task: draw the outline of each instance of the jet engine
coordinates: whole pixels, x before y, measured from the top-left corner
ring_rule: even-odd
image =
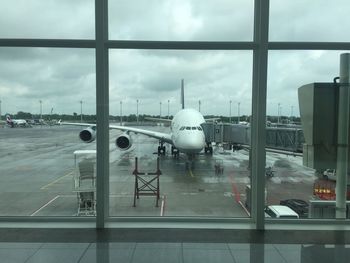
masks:
[[[91,127],[89,127],[83,130],[79,133],[79,138],[84,142],[89,143],[95,140],[96,136],[96,130]]]
[[[121,150],[128,150],[132,145],[132,140],[131,136],[127,133],[124,133],[117,137],[115,143],[118,149],[119,148]]]

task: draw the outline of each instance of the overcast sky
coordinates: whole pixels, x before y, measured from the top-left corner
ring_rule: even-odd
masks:
[[[180,107],[180,79],[185,78],[186,107],[198,108],[198,100],[201,100],[201,110],[203,114],[229,115],[230,103],[232,116],[237,115],[239,101],[241,114],[251,114],[252,84],[252,51],[200,51],[110,50],[110,115],[120,115],[120,101],[123,101],[123,114],[136,113],[136,100],[139,100],[139,113],[159,115],[160,109],[160,102],[162,102],[162,115],[167,115],[169,101],[170,114],[175,114]],[[95,50],[82,49],[8,48],[0,48],[0,95],[2,114],[20,111],[39,113],[41,99],[44,113],[67,113],[80,112],[80,101],[83,100],[83,112],[87,114],[95,114]],[[180,0],[109,0],[109,35],[111,39],[154,40],[171,40],[236,41],[251,41],[253,37],[253,0],[214,0],[210,1]],[[0,0],[0,38],[57,38],[94,39],[94,0]],[[269,38],[273,41],[350,41],[350,20],[346,18],[350,12],[350,0],[270,0],[270,27]],[[313,82],[329,82],[339,75],[339,56],[344,51],[271,51],[269,55],[267,113],[271,115],[277,115],[279,102],[284,115],[299,115],[297,89],[302,85]]]

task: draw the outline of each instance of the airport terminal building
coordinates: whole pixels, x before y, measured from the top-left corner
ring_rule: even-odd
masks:
[[[350,254],[350,180],[349,176],[350,58],[350,35],[345,33],[350,26],[347,16],[350,10],[350,3],[345,0],[327,1],[263,0],[205,1],[131,1],[115,0],[60,1],[19,0],[2,4],[0,38],[0,257],[6,262],[151,262],[158,261],[191,262],[346,262]]]

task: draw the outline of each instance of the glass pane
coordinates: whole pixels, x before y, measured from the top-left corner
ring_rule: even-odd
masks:
[[[0,11],[0,38],[61,38],[84,39],[90,39],[94,38],[94,0],[53,0],[49,1],[37,0],[12,0],[10,1],[2,0]]]
[[[0,85],[1,102],[0,139],[0,156],[1,160],[0,173],[0,215],[5,216],[75,216],[78,212],[78,190],[73,188],[75,176],[79,175],[79,159],[81,155],[75,160],[73,152],[77,150],[95,149],[95,143],[84,144],[79,141],[78,135],[81,127],[73,126],[59,125],[60,121],[65,122],[95,121],[95,50],[77,49],[12,48],[0,48],[0,66],[1,70]]]
[[[251,113],[252,51],[186,51],[110,50],[110,125],[123,125],[121,129],[132,132],[126,133],[117,129],[111,130],[110,189],[110,216],[198,216],[221,217],[249,217],[244,205],[246,186],[249,182],[249,155],[247,150],[232,151],[232,144],[237,141],[230,137],[232,128],[237,133],[237,119],[248,121]],[[249,137],[248,125],[241,125],[241,143],[249,144]],[[157,208],[157,160],[158,156],[161,173],[159,177],[160,192]],[[181,111],[181,79],[184,79],[185,111]],[[136,188],[141,193],[138,200],[133,193]],[[136,166],[136,157],[138,168],[137,178],[133,173]],[[165,144],[158,143],[160,138],[165,138]],[[191,129],[199,125],[204,129]],[[204,122],[202,115],[209,121]],[[154,131],[162,134],[149,133]]]
[[[319,218],[324,219],[335,218],[335,190],[337,183],[335,172],[336,164],[336,152],[337,122],[338,116],[337,107],[338,101],[336,93],[337,88],[333,82],[334,77],[339,76],[339,63],[341,51],[270,51],[269,56],[268,88],[267,107],[267,142],[266,165],[266,205],[283,205],[284,207],[275,207],[274,214],[278,211],[287,215],[290,211],[281,210],[287,206],[297,213],[300,218]],[[265,213],[272,217],[271,213],[272,207]]]
[[[204,41],[235,40],[252,40],[253,36],[253,19],[254,13],[253,0],[238,0],[230,1],[226,0],[212,1],[204,1],[185,0],[177,1],[169,0],[165,1],[147,0],[136,1],[118,0],[109,0],[109,31],[111,39],[144,40],[200,40]]]
[[[303,0],[286,0],[282,1],[278,0],[270,0],[270,29],[269,36],[270,40],[275,41],[320,41],[335,42],[350,41],[350,36],[346,32],[350,26],[350,22],[347,18],[350,10],[350,2],[347,0],[337,0],[333,1],[323,0],[310,0],[306,2]]]

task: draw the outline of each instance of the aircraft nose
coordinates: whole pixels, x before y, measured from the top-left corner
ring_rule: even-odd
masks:
[[[205,139],[203,135],[197,134],[188,134],[188,136],[187,136],[180,141],[179,144],[180,144],[182,149],[186,149],[186,151],[196,153],[194,152],[199,152],[204,148],[205,144]]]

